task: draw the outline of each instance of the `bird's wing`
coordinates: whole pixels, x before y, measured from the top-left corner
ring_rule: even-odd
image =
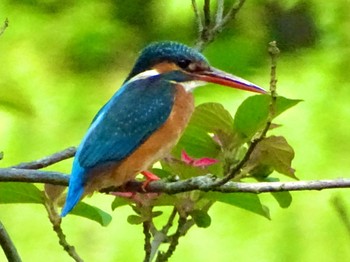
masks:
[[[125,84],[100,111],[95,118],[81,144],[78,149],[76,156],[80,166],[85,169],[88,169],[111,161],[116,162],[122,160],[129,155],[144,141],[167,120],[173,106],[175,91],[175,87],[170,82],[162,81],[158,76],[139,80]]]

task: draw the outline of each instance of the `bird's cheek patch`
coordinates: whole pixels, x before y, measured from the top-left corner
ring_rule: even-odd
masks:
[[[150,77],[159,75],[160,73],[160,72],[156,70],[158,69],[150,69],[152,70],[147,70],[138,74],[130,79],[127,83],[127,84],[131,84],[129,83],[139,80],[146,79]]]
[[[164,62],[157,64],[152,68],[155,70],[160,74],[166,73],[171,71],[182,70],[174,63],[167,62]]]

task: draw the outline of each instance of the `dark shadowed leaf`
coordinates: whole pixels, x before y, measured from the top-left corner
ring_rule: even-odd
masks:
[[[272,195],[276,200],[281,208],[285,208],[289,207],[292,202],[292,196],[289,191],[285,191],[283,192],[273,192],[271,193]]]
[[[0,153],[0,160],[2,160],[4,155],[2,151]]]
[[[43,192],[41,191],[35,186],[33,184],[27,183],[9,182],[5,182],[7,183],[0,183],[0,203],[6,204],[11,203],[33,203],[40,204],[44,203]]]
[[[267,138],[266,138],[259,142],[251,156],[251,157],[247,165],[248,168],[254,168],[259,165],[268,166],[272,167],[275,170],[280,173],[288,176],[292,178],[297,179],[295,175],[294,176],[295,170],[291,167],[291,163],[294,157],[294,151],[292,147],[288,143],[284,137],[280,136],[272,136]]]
[[[87,218],[96,222],[97,222],[103,226],[106,226],[111,222],[112,218],[109,214],[98,208],[90,205],[83,202],[79,202],[79,204],[74,208],[70,214],[72,214]]]
[[[152,213],[152,218],[154,218],[162,215],[164,213],[161,211],[155,211],[153,212]]]
[[[270,96],[266,95],[257,95],[248,97],[239,107],[236,113],[234,120],[234,127],[237,132],[245,139],[249,140],[257,132],[264,126],[267,120],[269,112]],[[275,116],[276,117],[283,112],[288,109],[302,101],[303,100],[297,100],[289,99],[279,96],[281,97],[277,97],[276,105]]]
[[[270,219],[270,216],[268,208],[266,206],[262,205],[258,196],[258,195],[251,193],[227,193],[213,192],[209,192],[204,195],[206,199],[208,199],[225,203],[244,209],[265,217],[269,219]]]
[[[190,212],[191,217],[193,218],[195,223],[198,227],[205,228],[209,227],[211,223],[211,218],[207,212],[202,210],[192,210],[194,211]]]

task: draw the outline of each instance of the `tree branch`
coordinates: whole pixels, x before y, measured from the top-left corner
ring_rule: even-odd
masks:
[[[145,236],[145,241],[144,245],[145,255],[144,262],[150,262],[151,260],[151,254],[152,250],[151,241],[151,235],[150,231],[151,223],[150,221],[144,221],[143,224],[143,232]]]
[[[228,182],[225,184],[218,187],[215,186],[215,178],[209,175],[204,176],[193,177],[189,179],[175,182],[156,181],[149,183],[148,187],[146,188],[146,192],[174,194],[183,192],[187,192],[195,190],[206,191],[213,191],[225,193],[234,193],[238,192],[245,193],[263,193],[272,192],[295,191],[318,190],[337,188],[350,188],[350,178],[341,178],[330,180],[313,180],[307,181],[285,182],[255,182],[250,183],[238,182]],[[140,192],[140,193],[145,192],[143,188],[142,189],[143,182],[130,182],[123,187],[111,189],[101,191],[104,192],[109,192],[109,190]]]
[[[339,179],[301,181],[291,182],[258,182],[254,183],[234,182],[229,182],[224,185],[216,187],[215,184],[216,179],[210,175],[194,177],[185,180],[173,182],[157,181],[150,182],[145,190],[143,187],[143,182],[132,181],[122,187],[116,188],[108,188],[100,191],[106,193],[114,191],[124,192],[157,193],[164,193],[173,194],[195,190],[210,191],[214,191],[226,193],[242,192],[257,193],[291,191],[316,190],[339,188],[350,188],[350,178],[337,178]],[[7,168],[0,168],[0,182],[19,182],[40,183],[44,183],[67,186],[69,181],[69,176],[58,172]]]
[[[239,0],[237,4],[236,1],[224,16],[224,0],[219,0],[218,2],[216,14],[216,18],[213,22],[210,15],[210,0],[204,0],[203,12],[204,20],[204,26],[200,17],[200,13],[198,10],[197,5],[195,0],[192,0],[192,5],[194,8],[195,15],[198,26],[198,37],[196,41],[195,48],[201,51],[210,43],[214,40],[218,33],[220,33],[227,23],[235,18],[235,16],[242,7],[245,1],[246,0]]]
[[[40,169],[54,164],[63,160],[68,159],[74,156],[76,152],[76,147],[70,147],[63,150],[35,161],[21,163],[12,167],[12,168],[23,169]]]
[[[46,183],[50,184],[57,185],[67,186],[69,181],[69,176],[62,173],[50,171],[30,170],[26,169],[4,168],[0,168],[0,182],[17,182],[40,183]]]
[[[5,254],[8,261],[14,262],[18,262],[22,261],[18,253],[16,248],[6,230],[3,224],[0,221],[0,244]]]

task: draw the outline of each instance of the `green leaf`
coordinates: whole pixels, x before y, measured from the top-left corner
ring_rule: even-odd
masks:
[[[236,131],[240,134],[242,138],[247,140],[251,139],[253,135],[261,129],[265,124],[267,120],[269,112],[269,106],[271,98],[269,95],[257,95],[248,97],[239,107],[235,115],[234,122],[234,127]],[[288,109],[292,107],[303,100],[294,100],[279,96],[276,101],[275,116],[276,117],[283,112]]]
[[[174,176],[169,172],[166,171],[166,170],[158,168],[152,168],[150,171],[161,179],[168,179],[172,177]]]
[[[230,114],[221,104],[217,103],[205,103],[196,107],[196,108],[191,118],[190,124],[197,127],[210,132],[214,133],[218,130],[221,130],[227,133],[231,133],[234,121]]]
[[[113,211],[117,208],[123,206],[127,205],[132,201],[129,201],[129,200],[122,197],[115,197],[115,198],[112,203],[111,206],[111,207]]]
[[[103,226],[106,226],[111,222],[112,218],[109,214],[98,208],[90,205],[83,202],[79,202],[79,204],[72,210],[70,214],[72,214],[87,218],[96,222],[97,222]]]
[[[4,155],[2,151],[0,153],[0,160],[2,160]]]
[[[188,154],[194,157],[216,157],[220,151],[220,145],[216,142],[214,140],[210,134],[214,134],[219,137],[220,141],[229,140],[229,138],[234,136],[233,123],[233,119],[229,112],[219,103],[205,103],[196,107],[189,124],[179,142],[173,151],[174,155],[179,156],[182,150],[185,149]]]
[[[188,125],[184,133],[175,147],[172,152],[174,155],[179,157],[181,155],[181,151],[184,150],[190,155],[194,157],[203,157],[203,156],[215,158],[220,151],[220,147],[207,132],[197,127],[192,125]]]
[[[193,218],[196,225],[201,228],[206,228],[210,226],[211,222],[211,218],[207,212],[202,210],[192,210],[194,211],[190,212],[191,217]]]
[[[217,201],[235,206],[249,211],[267,218],[270,219],[270,216],[269,211],[267,207],[262,205],[258,196],[258,195],[251,193],[227,193],[213,192],[209,192],[204,195],[205,198],[215,201]]]
[[[292,147],[288,143],[284,137],[280,136],[272,136],[267,138],[266,138],[259,142],[251,156],[250,160],[247,164],[247,168],[254,168],[260,165],[273,167],[272,168],[280,173],[288,176],[292,178],[297,179],[295,175],[295,170],[291,167],[291,163],[294,157],[294,151]]]
[[[0,203],[4,204],[15,203],[28,203],[43,204],[44,202],[43,192],[38,189],[37,187],[30,183],[7,182],[5,183],[0,183]]]
[[[129,215],[127,219],[128,223],[129,223],[133,225],[137,225],[142,223],[147,220],[145,219],[147,218],[143,218],[139,216],[135,215]]]

